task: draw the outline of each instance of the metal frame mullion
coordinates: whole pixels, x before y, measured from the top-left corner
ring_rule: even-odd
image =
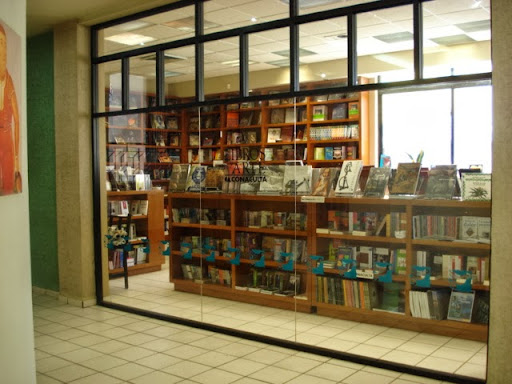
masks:
[[[129,81],[129,58],[123,58],[121,62],[121,88],[122,110],[129,110],[129,86],[130,88]]]
[[[204,101],[205,97],[204,92],[204,43],[200,41],[195,43],[195,86],[196,100],[199,102]],[[202,1],[198,1],[195,5],[195,33],[196,39],[204,35],[204,5]]]
[[[290,57],[289,55],[290,63],[290,91],[295,92],[300,90],[299,69],[299,56],[299,27],[294,21],[298,15],[298,0],[290,0],[289,8],[290,18],[290,24],[289,28],[290,38],[289,45],[290,43]]]
[[[357,14],[349,14],[347,21],[348,43],[348,58],[347,69],[348,85],[349,87],[357,85],[357,62],[358,58],[357,53]]]
[[[414,36],[414,67],[415,79],[419,80],[423,78],[423,5],[420,0],[416,0],[413,5],[413,14]]]
[[[156,102],[157,106],[161,106],[165,105],[165,58],[164,51],[156,51],[156,69],[155,67],[156,73]]]
[[[249,39],[247,34],[242,33],[239,38],[239,69],[240,73],[239,78],[240,84],[239,88],[241,97],[247,97],[249,94]]]

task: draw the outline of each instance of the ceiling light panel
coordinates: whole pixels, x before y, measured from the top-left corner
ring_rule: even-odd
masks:
[[[465,44],[470,43],[475,41],[468,36],[469,35],[463,34],[459,34],[461,35],[448,36],[436,38],[431,39],[431,40],[440,45],[450,46],[452,45]]]
[[[455,26],[467,33],[472,32],[487,31],[491,29],[491,26],[490,19],[485,19],[487,20],[480,20],[469,22],[457,24]]]
[[[374,36],[374,38],[389,44],[403,42],[408,41],[412,41],[414,37],[413,33],[404,31],[405,32],[399,32],[382,35]]]
[[[105,38],[105,40],[112,41],[121,44],[130,46],[139,45],[151,42],[157,39],[153,38],[153,37],[129,32],[126,32],[111,36]]]

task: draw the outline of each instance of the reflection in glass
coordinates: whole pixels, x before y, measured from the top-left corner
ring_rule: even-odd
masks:
[[[205,81],[205,95],[210,96],[221,93],[229,93],[233,96],[238,96],[238,92],[240,83],[239,48],[239,41],[238,37],[233,37],[204,43],[204,70],[207,75]]]
[[[165,92],[168,97],[166,103],[169,104],[173,97],[177,100],[180,98],[193,98],[195,95],[195,51],[194,46],[185,46],[183,47],[166,50],[164,53],[164,58],[165,68],[164,72],[165,84],[166,87]]]

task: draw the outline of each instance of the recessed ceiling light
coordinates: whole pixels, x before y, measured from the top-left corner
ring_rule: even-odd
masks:
[[[257,18],[256,17],[252,17],[251,20],[251,22],[256,22],[257,20]]]
[[[115,29],[126,32],[131,31],[152,25],[151,23],[144,21],[139,20],[135,20],[130,22],[124,23],[114,27]]]
[[[482,2],[482,0],[474,0],[474,2],[471,6],[471,8],[476,8],[480,6]]]
[[[240,62],[239,63],[239,59],[234,59],[236,60],[232,60],[221,62],[222,65],[233,66],[231,67],[239,66]],[[249,61],[248,63],[249,65],[254,64],[254,61]]]
[[[150,42],[156,40],[154,37],[146,36],[129,32],[122,33],[104,38],[109,41],[115,42],[121,44],[133,46],[134,45],[139,45]]]
[[[326,76],[326,74],[325,73],[321,73],[320,76],[321,78],[325,78]]]
[[[175,20],[164,23],[164,25],[186,32],[193,31],[195,30],[195,18],[192,16],[177,20]],[[204,29],[214,28],[219,26],[220,25],[215,23],[207,20],[204,20]]]

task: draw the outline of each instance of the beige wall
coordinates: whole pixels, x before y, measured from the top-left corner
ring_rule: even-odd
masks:
[[[2,0],[0,4],[0,19],[20,37],[21,88],[18,93],[20,118],[20,150],[23,191],[19,194],[6,196],[0,196],[0,257],[1,261],[0,276],[0,306],[1,310],[0,321],[0,383],[18,383],[28,384],[36,382],[31,284],[29,217],[28,203],[29,195],[27,158],[26,73],[26,25],[25,21],[26,5],[25,0]]]
[[[57,26],[54,31],[55,83],[55,116],[57,200],[57,217],[60,294],[62,300],[80,306],[93,304],[95,302],[92,179],[92,155],[90,101],[90,84],[89,29],[70,22]]]
[[[512,264],[510,240],[510,231],[512,227],[512,173],[510,167],[512,160],[510,145],[512,141],[512,131],[509,126],[512,119],[512,73],[511,69],[512,57],[512,45],[510,39],[512,32],[512,2],[508,0],[492,0],[492,30],[493,72],[494,126],[493,151],[492,227],[491,300],[490,326],[488,354],[488,384],[512,383],[512,334],[509,327],[512,319]]]

